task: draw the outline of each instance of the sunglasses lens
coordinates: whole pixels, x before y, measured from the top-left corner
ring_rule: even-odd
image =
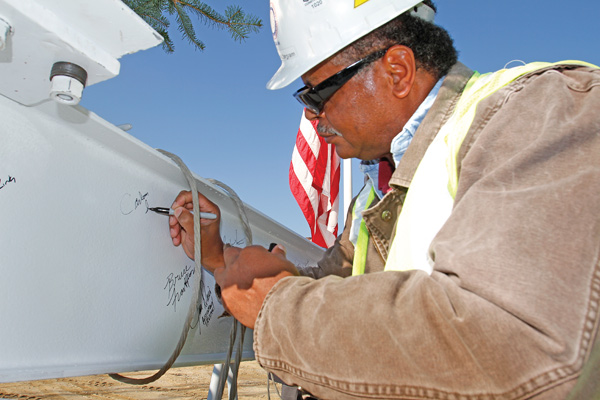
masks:
[[[354,63],[342,70],[326,79],[314,87],[309,87],[305,86],[294,93],[294,97],[301,103],[317,115],[321,113],[324,104],[327,100],[359,71],[365,66],[383,56],[387,51],[387,49],[382,49],[371,54],[361,60]]]
[[[294,96],[299,102],[305,106],[311,111],[317,114],[319,114],[323,103],[319,95],[312,93],[310,88],[303,88],[296,92]]]

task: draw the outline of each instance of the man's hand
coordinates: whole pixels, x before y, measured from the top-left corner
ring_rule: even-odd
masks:
[[[260,246],[250,246],[243,249],[232,247],[226,248],[224,253],[225,267],[217,268],[214,273],[215,278],[221,289],[221,296],[224,305],[228,312],[244,325],[254,330],[255,322],[265,297],[274,285],[280,280],[289,276],[299,276],[298,272],[294,265],[285,258],[285,251],[282,246],[278,245],[271,252]]]
[[[201,233],[201,248],[202,258],[201,263],[203,267],[212,272],[217,268],[224,266],[223,251],[223,243],[221,238],[219,229],[220,223],[220,210],[217,206],[201,194],[198,194],[199,206],[201,211],[215,214],[217,218],[213,220],[209,219],[200,219]],[[186,254],[192,259],[194,259],[194,227],[193,214],[189,211],[193,210],[192,193],[189,191],[182,191],[176,198],[171,207],[174,211],[175,215],[169,217],[170,233],[173,244],[178,247],[181,244]]]

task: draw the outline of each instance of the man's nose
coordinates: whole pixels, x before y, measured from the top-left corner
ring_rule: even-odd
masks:
[[[316,119],[323,114],[323,111],[316,113],[316,112],[309,109],[310,108],[305,108],[304,112],[305,114],[305,118],[311,121]]]

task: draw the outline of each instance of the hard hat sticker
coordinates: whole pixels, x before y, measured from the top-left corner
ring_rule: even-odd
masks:
[[[354,8],[356,8],[370,0],[354,0]]]
[[[302,0],[304,4],[305,8],[309,6],[313,9],[323,5],[323,0]]]
[[[295,57],[297,55],[295,50],[292,46],[292,48],[282,49],[280,53],[280,58],[282,61],[286,61],[291,59]]]
[[[278,27],[276,15],[274,7],[272,1],[270,4],[270,20],[273,38],[276,43],[278,42],[277,37],[278,31]]]

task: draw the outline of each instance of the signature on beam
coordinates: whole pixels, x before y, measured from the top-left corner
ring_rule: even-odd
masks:
[[[1,179],[0,182],[0,189],[3,189],[7,184],[12,183],[16,183],[16,178],[9,175],[7,181],[6,179],[3,183]]]
[[[201,333],[201,328],[199,325],[200,321],[206,328],[210,323],[215,311],[215,306],[212,292],[210,287],[203,282],[202,281],[201,296],[201,300],[198,305],[197,313],[194,317],[194,319],[190,325],[191,329],[195,329],[198,328],[198,332]]]
[[[215,310],[214,302],[212,296],[211,289],[207,286],[203,286],[202,297],[202,303],[204,311],[203,316],[202,314],[201,320],[204,326],[208,326]],[[201,312],[201,310],[198,311]]]
[[[195,269],[191,266],[186,266],[181,272],[177,274],[171,273],[167,276],[167,281],[164,290],[167,290],[168,294],[167,293],[168,301],[167,306],[173,306],[174,311],[176,312],[176,307],[188,288],[190,288],[190,278],[194,275]]]
[[[148,198],[149,194],[148,192],[144,193],[138,192],[138,196],[135,197],[128,193],[125,193],[121,199],[120,206],[121,213],[124,215],[128,215],[135,211],[142,205],[145,209],[145,213],[147,213],[149,206],[147,198]]]

